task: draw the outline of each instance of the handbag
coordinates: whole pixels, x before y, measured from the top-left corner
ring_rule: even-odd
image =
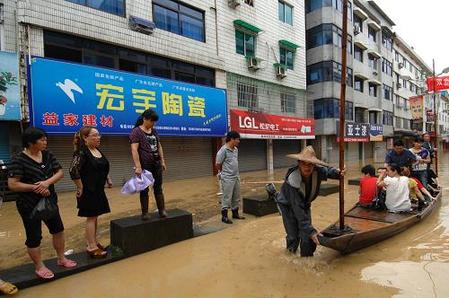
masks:
[[[377,210],[385,210],[387,209],[385,204],[386,198],[386,191],[382,189],[378,191],[376,196],[374,198],[371,205],[371,208]]]
[[[54,217],[58,214],[59,210],[57,204],[50,199],[52,197],[42,197],[34,208],[31,213],[30,218],[36,220],[41,220],[45,221],[50,219]]]

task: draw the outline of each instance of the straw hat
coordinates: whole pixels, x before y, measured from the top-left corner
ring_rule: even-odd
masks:
[[[287,155],[287,157],[301,161],[307,162],[310,163],[317,165],[328,166],[326,163],[318,159],[312,146],[306,146],[300,153]]]

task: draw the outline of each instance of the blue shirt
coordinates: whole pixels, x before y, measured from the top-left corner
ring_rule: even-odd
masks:
[[[407,166],[407,167],[412,165],[412,164],[416,162],[416,156],[412,152],[407,149],[404,149],[402,153],[403,154],[398,155],[394,150],[390,150],[387,154],[385,158],[385,163],[389,164],[393,164],[393,163],[401,167]]]

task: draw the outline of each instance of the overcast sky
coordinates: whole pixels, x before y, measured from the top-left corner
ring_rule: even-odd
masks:
[[[394,31],[406,41],[409,45],[414,47],[415,51],[423,58],[430,68],[432,68],[432,59],[435,59],[435,66],[437,74],[441,72],[443,68],[449,67],[449,38],[447,34],[446,27],[448,25],[449,7],[449,0],[429,0],[425,1],[419,0],[374,0],[381,8],[395,23]]]

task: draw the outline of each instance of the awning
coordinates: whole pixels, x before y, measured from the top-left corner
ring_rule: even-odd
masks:
[[[371,111],[382,112],[382,109],[378,108],[370,107],[372,108],[368,108],[368,111]]]
[[[380,53],[372,49],[370,49],[369,51],[368,49],[368,54],[370,54],[375,57],[379,59],[382,57]]]
[[[287,40],[279,40],[279,44],[280,46],[288,49],[293,51],[297,51],[295,50],[300,47],[300,46],[294,43]]]
[[[354,42],[354,46],[355,45],[363,50],[365,50],[369,47],[364,43],[360,41],[356,40],[355,40]]]
[[[369,26],[378,31],[381,30],[381,26],[377,23],[373,21],[369,21],[368,24]]]
[[[375,79],[371,79],[367,82],[372,83],[373,83],[377,85],[381,85],[383,84],[379,81]]]
[[[358,72],[357,72],[353,75],[360,78],[364,80],[370,79],[368,78],[370,77],[362,73]]]
[[[369,17],[368,16],[364,11],[357,7],[354,7],[353,9],[353,13],[355,14],[364,20],[365,20]]]
[[[236,28],[240,28],[255,34],[261,33],[259,32],[263,31],[259,28],[244,21],[239,19],[233,21],[234,25]]]

